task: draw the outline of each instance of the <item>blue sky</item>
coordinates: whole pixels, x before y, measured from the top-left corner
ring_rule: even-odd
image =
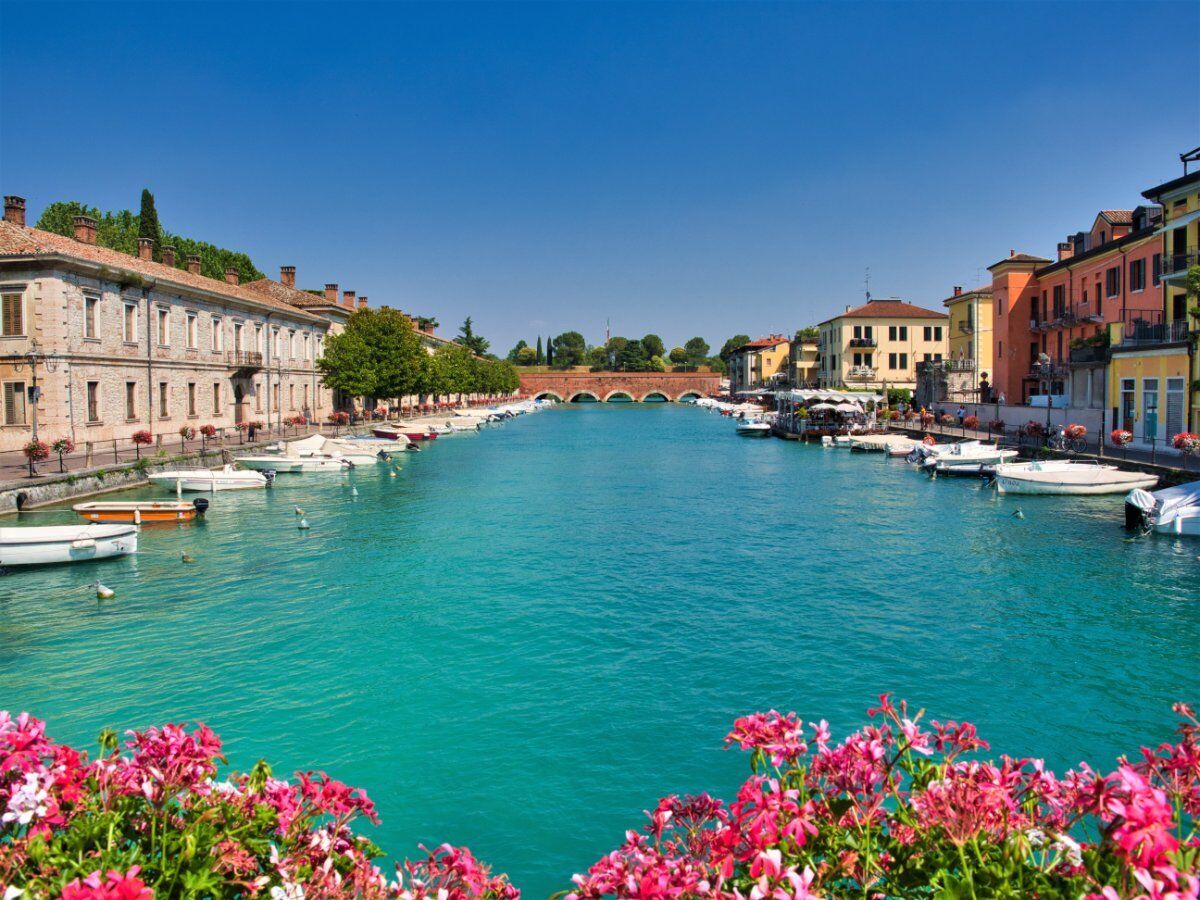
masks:
[[[53,199],[81,199],[102,208],[136,207],[142,186],[155,191],[161,220],[172,230],[245,251],[273,278],[281,264],[295,264],[303,287],[334,281],[382,303],[438,318],[448,333],[468,314],[501,355],[516,341],[575,328],[599,342],[608,318],[615,334],[659,333],[671,347],[698,333],[715,345],[738,331],[754,335],[812,324],[863,298],[864,269],[870,266],[872,293],[936,306],[956,283],[971,287],[1010,248],[1048,255],[1067,232],[1087,227],[1098,208],[1134,207],[1143,188],[1182,173],[1177,154],[1200,143],[1200,100],[1184,47],[1200,33],[1200,3],[1140,3],[416,5],[331,3],[22,5],[0,4],[0,113],[0,190],[26,196],[33,217]]]

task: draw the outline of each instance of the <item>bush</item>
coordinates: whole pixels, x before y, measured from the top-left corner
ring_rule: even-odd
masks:
[[[587,900],[604,897],[837,898],[856,896],[883,898],[1024,897],[1114,900],[1119,897],[1192,898],[1200,886],[1196,820],[1200,807],[1200,726],[1190,708],[1178,703],[1180,743],[1147,750],[1105,776],[1085,765],[1058,778],[1035,759],[980,760],[977,753],[990,747],[969,723],[929,721],[886,696],[868,713],[876,721],[834,744],[826,721],[805,725],[794,713],[769,712],[737,719],[724,743],[750,751],[752,773],[730,805],[706,795],[664,797],[650,813],[643,833],[628,831],[625,842],[578,877],[569,897]],[[653,894],[632,891],[628,885],[655,885]]]
[[[23,446],[22,451],[30,462],[36,462],[43,461],[49,458],[51,451],[50,446],[43,441],[39,440],[31,440]]]
[[[146,430],[140,430],[135,432],[130,436],[134,444],[141,445],[150,445],[153,441],[153,437],[150,431]]]
[[[968,429],[977,429],[980,423],[978,416],[975,415],[965,416],[963,423],[964,427]]]
[[[381,852],[370,840],[353,832],[352,827],[360,818],[378,822],[373,803],[364,793],[318,772],[300,772],[291,780],[277,779],[264,761],[247,774],[228,773],[218,779],[222,751],[219,737],[202,725],[190,731],[180,724],[128,733],[122,752],[112,731],[101,735],[97,759],[46,737],[44,723],[23,713],[15,719],[0,711],[0,809],[7,809],[0,821],[0,882],[17,890],[13,898],[61,896],[67,900],[141,900],[154,896],[305,897],[395,897],[516,898],[519,893],[502,877],[493,877],[466,850],[443,846],[414,862],[406,862],[389,882],[372,862]]]

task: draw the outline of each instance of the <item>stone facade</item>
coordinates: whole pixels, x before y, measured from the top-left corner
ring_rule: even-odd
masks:
[[[80,229],[81,242],[29,228],[10,219],[0,223],[0,289],[7,312],[0,341],[0,382],[4,382],[0,450],[18,450],[32,438],[33,410],[28,390],[33,382],[28,353],[37,354],[37,436],[46,442],[69,436],[78,444],[128,439],[136,431],[173,435],[184,425],[229,427],[240,421],[277,421],[297,414],[319,420],[332,411],[331,392],[321,385],[315,366],[331,323],[327,317],[261,297],[231,278],[224,282],[94,245],[86,227]]]

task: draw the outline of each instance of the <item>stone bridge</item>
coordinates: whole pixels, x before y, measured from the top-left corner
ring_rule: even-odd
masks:
[[[520,373],[521,393],[535,398],[549,397],[568,402],[609,402],[613,401],[636,402],[665,402],[702,397],[718,391],[721,375],[709,372],[597,372],[564,371]]]

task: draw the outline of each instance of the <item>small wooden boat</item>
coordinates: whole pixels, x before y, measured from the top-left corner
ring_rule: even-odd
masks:
[[[0,566],[17,566],[87,561],[137,553],[138,526],[126,524],[90,524],[79,526],[0,527]]]
[[[101,501],[76,504],[71,508],[84,519],[94,522],[119,522],[139,524],[192,521],[206,512],[210,502],[205,498],[198,498],[192,502],[176,501]]]

